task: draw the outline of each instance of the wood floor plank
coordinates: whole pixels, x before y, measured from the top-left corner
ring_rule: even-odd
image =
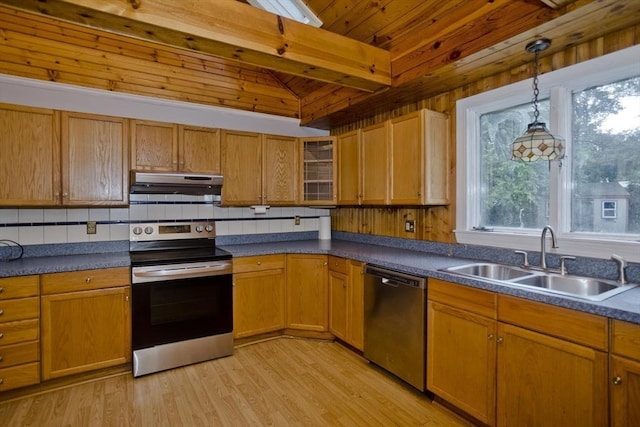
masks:
[[[449,427],[470,425],[439,406],[432,404],[429,398],[337,343],[326,341],[283,337],[238,347],[232,356],[136,378],[126,374],[88,382],[0,403],[0,425],[15,426],[196,426],[351,426],[414,426]]]

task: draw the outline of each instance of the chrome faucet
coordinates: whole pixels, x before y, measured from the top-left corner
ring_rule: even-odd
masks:
[[[546,256],[546,246],[545,242],[546,232],[549,231],[551,235],[552,243],[552,248],[558,248],[557,241],[553,228],[549,224],[542,229],[541,238],[541,256],[540,267],[543,269],[547,269]]]
[[[613,254],[610,258],[618,263],[618,276],[619,274],[618,282],[622,284],[626,284],[627,282],[625,271],[627,264],[625,260],[620,256],[615,254]]]

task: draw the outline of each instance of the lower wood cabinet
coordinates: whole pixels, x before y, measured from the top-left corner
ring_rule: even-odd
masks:
[[[611,325],[612,329],[611,334],[610,379],[609,385],[610,399],[611,427],[640,426],[640,386],[640,325],[614,320]]]
[[[285,255],[266,255],[264,256],[239,257],[233,258],[234,290],[234,338],[243,338],[263,333],[277,331],[285,328]]]
[[[505,295],[499,295],[430,278],[429,283],[427,365],[427,389],[486,424],[502,426],[541,425],[603,426],[608,424],[607,371],[608,319],[598,316]]]
[[[286,259],[287,290],[286,295],[287,302],[286,307],[286,328],[322,332],[328,331],[328,278],[327,255],[287,254]]]
[[[40,314],[39,299],[39,276],[23,276],[22,277],[6,278],[0,279],[0,392],[33,384],[40,383],[40,365],[39,318]]]
[[[430,278],[428,282],[428,300],[427,379],[427,389],[485,424],[495,425],[496,396],[496,355],[497,299],[494,293],[445,282]]]
[[[131,360],[130,277],[129,268],[114,268],[42,275],[41,319],[42,323],[42,376],[44,380],[127,363]]]
[[[329,331],[338,338],[360,350],[363,350],[364,332],[364,296],[363,263],[333,256],[329,256]]]

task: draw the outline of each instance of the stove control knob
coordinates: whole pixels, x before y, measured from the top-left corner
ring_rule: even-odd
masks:
[[[132,231],[134,235],[140,235],[142,232],[142,228],[137,226],[135,227],[134,227]]]
[[[197,227],[196,225],[196,232],[201,233],[203,230],[204,229],[202,225],[198,225]]]
[[[213,231],[213,226],[211,224],[207,224],[205,227],[205,230],[210,233],[211,232]]]
[[[144,230],[145,234],[149,235],[153,233],[153,227],[149,226],[146,226]]]

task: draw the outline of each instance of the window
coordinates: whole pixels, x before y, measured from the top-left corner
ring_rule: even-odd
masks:
[[[607,219],[615,219],[616,217],[616,208],[617,206],[616,201],[602,201],[602,218]]]
[[[511,142],[525,131],[527,124],[533,121],[531,79],[457,101],[457,200],[456,235],[458,242],[519,249],[540,250],[540,229],[550,223],[559,238],[559,253],[607,258],[614,252],[634,261],[640,261],[640,75],[637,60],[640,54],[640,46],[634,47],[540,76],[540,119],[548,124],[552,132],[567,138],[567,155],[561,162],[519,163],[510,160]]]

